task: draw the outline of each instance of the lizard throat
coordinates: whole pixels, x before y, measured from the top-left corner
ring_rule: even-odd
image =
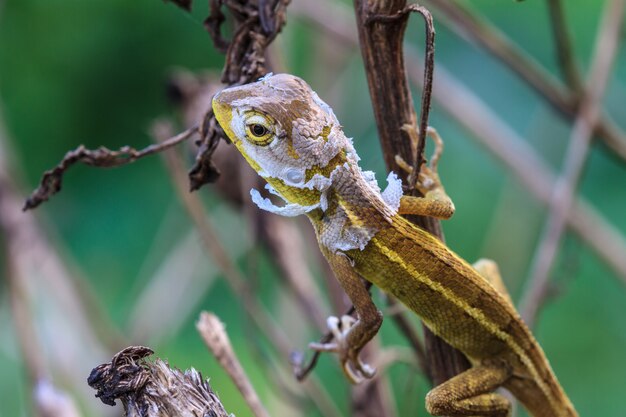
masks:
[[[264,177],[268,184],[275,192],[289,204],[296,204],[302,206],[312,206],[320,203],[322,198],[322,194],[330,184],[331,180],[330,178],[333,171],[347,162],[346,151],[341,151],[323,167],[318,166],[314,166],[306,170],[303,185],[299,186],[288,184],[280,178],[272,177]]]

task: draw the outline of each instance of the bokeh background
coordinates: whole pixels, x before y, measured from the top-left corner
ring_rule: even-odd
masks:
[[[193,325],[201,309],[212,310],[224,321],[237,353],[273,416],[299,407],[301,415],[321,415],[319,409],[307,402],[288,405],[283,389],[267,382],[270,364],[287,358],[264,359],[271,351],[245,315],[241,299],[225,283],[219,267],[203,249],[160,156],[154,156],[125,167],[107,170],[78,166],[67,172],[62,192],[30,215],[62,268],[60,281],[41,282],[51,270],[50,253],[30,258],[41,271],[22,279],[29,284],[22,300],[30,312],[40,360],[57,387],[72,396],[85,415],[120,415],[122,411],[101,404],[84,382],[92,367],[107,361],[117,350],[134,343],[148,344],[177,368],[199,368],[211,381],[228,410],[239,416],[251,415],[238,392],[204,347]],[[172,4],[154,0],[0,0],[0,115],[3,161],[23,196],[36,187],[41,174],[81,143],[92,149],[102,145],[114,149],[126,144],[140,148],[153,142],[149,130],[156,117],[178,118],[180,111],[168,96],[167,81],[180,68],[196,72],[217,71],[223,66],[223,56],[214,49],[202,23],[208,12],[207,2],[196,2],[190,15]],[[555,288],[534,329],[559,379],[582,416],[626,416],[626,277],[607,264],[578,235],[566,232],[550,276]],[[548,210],[512,175],[511,170],[435,102],[430,121],[445,139],[446,149],[440,168],[442,178],[458,209],[453,219],[443,224],[449,246],[469,261],[485,256],[497,260],[515,301],[522,294]],[[375,171],[381,183],[385,175],[359,49],[312,21],[311,6],[336,25],[337,32],[356,34],[350,3],[295,0],[288,10],[288,23],[271,51],[277,69],[301,76],[333,107],[347,134],[353,137],[364,167]],[[454,31],[435,15],[437,34],[437,66],[456,78],[530,145],[556,174],[560,171],[573,124],[498,60]],[[303,330],[302,315],[282,287],[270,255],[254,245],[246,215],[227,202],[211,184],[200,191],[207,217],[244,276],[254,276],[253,291],[293,340],[293,349],[302,349],[320,334],[316,329]],[[555,78],[560,78],[546,3],[538,0],[520,3],[484,0],[463,3],[505,34]],[[626,232],[626,161],[597,140],[592,147],[578,191],[624,240]],[[27,416],[35,413],[22,350],[17,340],[6,267],[0,277],[0,416]],[[577,62],[583,74],[588,72],[605,1],[569,0],[565,8]],[[388,370],[398,415],[426,415],[422,400],[429,387],[413,366],[398,362]],[[603,102],[605,111],[621,129],[626,129],[626,48],[621,45]],[[349,415],[349,387],[332,357],[326,356],[316,372],[342,416]],[[407,36],[407,54],[420,54],[423,48],[421,20],[413,18]],[[379,337],[387,347],[407,344],[388,319]],[[322,271],[313,245],[309,262],[315,275]],[[87,311],[73,310],[67,296],[80,298]],[[170,312],[170,293],[188,298]],[[194,153],[182,151],[190,167]],[[158,281],[174,286],[163,290]]]

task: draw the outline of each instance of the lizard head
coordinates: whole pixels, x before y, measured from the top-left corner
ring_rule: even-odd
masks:
[[[214,96],[212,105],[216,117],[223,130],[252,167],[263,177],[289,202],[304,205],[319,197],[319,191],[312,182],[316,174],[328,177],[335,167],[356,156],[350,139],[346,138],[333,112],[301,78],[287,74],[269,74],[257,82],[225,89]]]

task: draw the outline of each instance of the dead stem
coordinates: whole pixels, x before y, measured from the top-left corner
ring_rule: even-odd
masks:
[[[414,189],[417,182],[419,172],[424,161],[424,153],[426,142],[426,133],[429,125],[428,122],[431,105],[431,100],[433,84],[433,76],[435,61],[435,31],[432,14],[424,7],[416,5],[410,5],[409,10],[414,11],[421,14],[425,23],[425,44],[424,74],[420,112],[419,139],[415,155],[413,168],[407,180],[409,189]]]
[[[240,363],[233,349],[223,324],[216,315],[208,312],[202,312],[196,324],[196,328],[200,334],[205,344],[222,367],[230,377],[252,411],[255,417],[269,417],[269,414],[261,402],[252,384]]]
[[[405,67],[403,41],[408,19],[407,13],[401,14],[407,7],[406,0],[398,0],[382,2],[373,0],[354,0],[359,40],[359,45],[367,78],[370,97],[374,112],[378,134],[387,168],[397,173],[405,180],[406,175],[401,172],[396,162],[397,154],[406,161],[414,162],[415,145],[411,140],[410,133],[402,129],[406,125],[417,125],[416,117]],[[428,353],[430,374],[433,378],[433,383],[437,385],[467,369],[470,365],[465,356],[432,333],[429,329],[424,327],[425,346]],[[409,220],[444,242],[443,233],[439,221],[433,218],[421,216],[408,216]],[[414,195],[420,194],[414,189],[408,191]]]
[[[566,84],[577,98],[582,93],[583,85],[573,51],[570,33],[568,29],[562,0],[548,0],[548,6],[552,23],[553,35],[555,39],[555,48],[562,75],[565,80]]]

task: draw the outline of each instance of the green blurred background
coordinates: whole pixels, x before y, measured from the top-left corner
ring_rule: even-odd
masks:
[[[206,2],[197,2],[191,14],[157,0],[0,0],[0,102],[23,193],[35,187],[42,172],[56,164],[66,151],[84,143],[88,147],[147,146],[151,141],[147,130],[154,119],[175,112],[166,95],[166,78],[174,68],[220,70],[224,59],[214,48],[201,22],[208,12]],[[107,170],[79,166],[69,171],[61,193],[35,212],[58,253],[90,287],[114,325],[125,330],[141,291],[161,269],[162,261],[179,248],[199,246],[187,240],[192,226],[180,204],[160,157],[152,157],[122,168]],[[582,416],[626,416],[626,291],[623,281],[576,236],[567,233],[551,276],[558,284],[560,293],[542,312],[535,332],[563,385]],[[521,293],[536,244],[545,220],[545,208],[514,178],[506,168],[435,104],[431,121],[447,142],[440,170],[446,187],[456,204],[457,214],[444,225],[448,244],[468,260],[487,257],[497,260],[515,300]],[[353,136],[364,167],[377,171],[381,183],[384,171],[359,51],[335,42],[299,13],[292,12],[275,50],[286,70],[306,79],[333,107],[349,136]],[[454,34],[437,20],[437,62],[466,85],[533,146],[555,171],[560,168],[571,126],[540,97],[493,57]],[[267,386],[264,368],[249,346],[253,332],[231,290],[218,278],[187,314],[183,324],[150,346],[178,368],[196,367],[208,375],[228,410],[239,416],[251,415],[236,390],[205,349],[194,329],[194,321],[201,308],[216,312],[226,324],[234,347],[274,416],[282,407],[274,402],[276,389]],[[537,0],[521,3],[481,0],[470,5],[558,77],[558,73],[546,5]],[[626,232],[626,164],[597,144],[591,153],[579,191],[623,236]],[[18,345],[15,340],[7,291],[0,287],[0,417],[33,415]],[[580,66],[586,74],[604,1],[570,0],[565,6]],[[246,236],[232,236],[244,220],[207,185],[201,192],[212,218],[246,273]],[[424,415],[423,398],[428,386],[412,369],[396,364],[391,371],[400,415]],[[626,128],[626,49],[621,46],[604,102],[607,111],[621,128]],[[348,416],[348,387],[332,358],[324,357],[318,374]],[[279,315],[274,267],[261,256],[259,297]],[[422,29],[416,17],[409,30],[407,48],[422,51]],[[389,320],[382,329],[384,344],[404,343]],[[111,412],[104,404],[80,397],[80,405],[91,413]],[[220,277],[211,261],[194,259],[197,275],[208,269]],[[316,332],[297,337],[294,348],[303,348]],[[92,366],[110,359],[105,355],[78,371],[86,378]],[[54,334],[41,334],[43,348],[54,340]],[[74,388],[61,379],[55,382],[72,393]],[[276,320],[293,328],[287,315]],[[350,3],[341,3],[349,15]],[[303,415],[319,415],[305,409]],[[134,335],[124,335],[132,344]]]

